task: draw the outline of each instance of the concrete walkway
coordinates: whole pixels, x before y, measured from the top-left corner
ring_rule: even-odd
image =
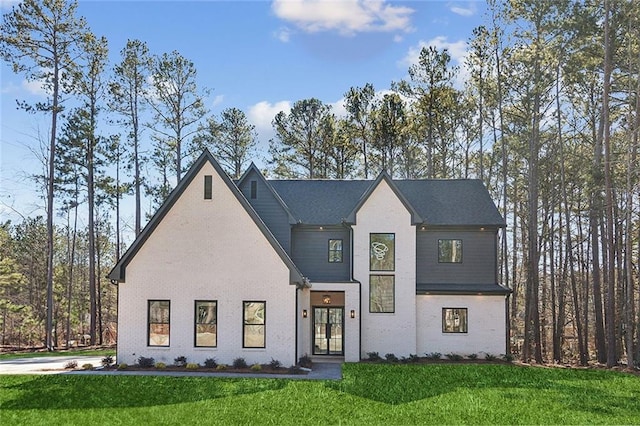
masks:
[[[76,360],[79,369],[83,364],[90,363],[97,367],[101,366],[102,357],[88,356],[64,356],[60,357],[19,358],[7,360],[0,360],[0,374],[62,374],[85,375],[133,375],[138,376],[149,375],[182,377],[186,376],[203,377],[250,378],[275,378],[301,380],[342,380],[341,363],[333,362],[314,362],[312,370],[307,374],[293,375],[289,374],[249,373],[239,373],[217,372],[213,373],[185,371],[137,370],[104,370],[100,369],[88,371],[82,370],[70,370],[63,368],[69,361]]]
[[[90,363],[96,367],[101,366],[102,356],[42,356],[44,357],[19,358],[4,360],[0,360],[0,374],[54,374],[67,373],[70,371],[63,368],[71,361],[76,361],[79,368],[84,364]]]

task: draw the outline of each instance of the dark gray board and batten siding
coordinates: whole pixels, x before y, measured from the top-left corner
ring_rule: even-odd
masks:
[[[292,259],[304,275],[312,281],[319,282],[342,282],[350,280],[351,260],[350,230],[342,226],[324,226],[321,231],[319,227],[293,226],[292,231]],[[343,239],[343,262],[329,263],[328,258],[328,249],[329,239]]]
[[[497,251],[495,230],[487,229],[483,231],[463,230],[435,230],[431,229],[422,230],[418,226],[416,245],[416,272],[417,283],[450,283],[454,284],[497,283],[496,261]],[[439,239],[457,239],[462,240],[462,263],[438,263],[438,243]]]
[[[246,178],[240,183],[239,188],[245,197],[277,240],[287,253],[291,257],[291,233],[288,214],[266,185],[264,180],[253,171],[250,171]],[[252,188],[252,182],[255,182],[255,198],[251,198]]]

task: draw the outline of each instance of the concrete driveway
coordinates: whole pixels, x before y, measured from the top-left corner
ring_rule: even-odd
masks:
[[[77,362],[78,367],[82,367],[83,364],[90,363],[95,367],[101,366],[102,356],[43,356],[45,357],[24,358],[20,358],[5,360],[0,360],[0,374],[58,374],[71,371],[64,368],[67,363],[73,360]]]

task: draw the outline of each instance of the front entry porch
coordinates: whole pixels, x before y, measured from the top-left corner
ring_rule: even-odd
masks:
[[[312,283],[312,288],[302,289],[297,296],[302,319],[298,322],[299,331],[298,350],[299,356],[307,354],[313,358],[314,362],[350,362],[359,361],[360,324],[358,311],[360,294],[359,283],[353,282],[346,283]]]

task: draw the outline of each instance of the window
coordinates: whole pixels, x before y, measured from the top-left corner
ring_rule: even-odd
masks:
[[[438,242],[438,259],[439,263],[462,263],[462,240],[456,239],[439,239]]]
[[[266,302],[262,301],[245,301],[243,308],[243,347],[248,348],[265,348],[265,316]]]
[[[328,259],[329,263],[339,263],[343,262],[343,239],[329,239],[328,250]]]
[[[394,294],[395,280],[393,275],[370,275],[370,292],[369,297],[370,301],[370,305],[369,309],[371,313],[394,313]]]
[[[393,271],[395,268],[395,234],[391,233],[372,233],[370,236],[370,270],[375,271]]]
[[[169,346],[170,336],[170,301],[166,300],[148,300],[148,346]]]
[[[205,175],[204,178],[204,199],[212,199],[212,175]]]
[[[217,301],[195,301],[195,347],[217,347]]]
[[[467,308],[442,308],[442,325],[443,333],[467,333]]]
[[[250,198],[252,199],[256,199],[257,197],[257,181],[251,181],[250,184]]]

